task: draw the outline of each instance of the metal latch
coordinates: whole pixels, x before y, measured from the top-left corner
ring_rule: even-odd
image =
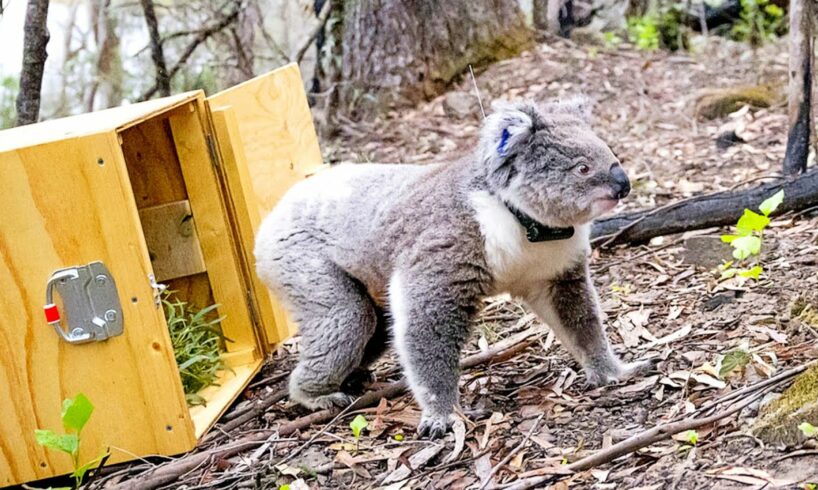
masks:
[[[53,273],[47,284],[45,312],[46,320],[65,341],[74,344],[103,340],[123,334],[123,313],[114,279],[102,262],[93,262],[86,265],[62,269]],[[63,327],[60,312],[53,299],[55,291],[62,298],[67,324],[67,329]]]

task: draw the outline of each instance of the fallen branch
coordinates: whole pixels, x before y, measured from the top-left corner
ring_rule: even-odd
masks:
[[[699,229],[735,224],[745,208],[755,209],[762,201],[781,189],[785,191],[785,200],[775,213],[777,215],[790,211],[797,211],[818,205],[818,169],[814,168],[800,176],[769,182],[745,191],[725,191],[693,198],[663,206],[653,210],[633,212],[615,216],[595,222],[592,231],[592,242],[610,244],[633,242],[645,242],[655,237]]]
[[[498,464],[493,467],[480,486],[480,490],[485,489],[500,469],[507,464],[514,456],[516,454],[523,449],[534,433],[542,419],[545,413],[540,414],[531,428],[520,443],[505,456]]]
[[[240,453],[248,448],[277,440],[270,437],[277,433],[272,430],[263,430],[252,434],[231,445],[218,447],[186,456],[158,466],[125,482],[109,487],[113,490],[151,490],[175,481],[181,476],[212,460],[228,458]],[[464,358],[459,365],[465,370],[483,364],[502,362],[511,358],[535,343],[542,330],[533,328],[499,342],[484,352]],[[404,378],[377,391],[368,392],[343,410],[347,412],[375,405],[383,398],[394,398],[405,393],[408,387]],[[339,415],[340,409],[318,411],[280,426],[277,432],[278,437],[284,437],[313,424],[327,422]]]
[[[271,407],[287,397],[288,393],[288,389],[283,389],[263,398],[257,403],[240,411],[231,413],[231,419],[208,434],[202,439],[201,443],[206,443],[211,441],[219,435],[233,430],[258,417],[264,413]]]
[[[716,405],[732,400],[741,394],[754,393],[737,402],[728,408],[709,416],[699,418],[689,417],[659,425],[635,435],[623,441],[570,464],[555,468],[553,474],[529,478],[501,487],[506,490],[523,490],[539,486],[567,472],[573,472],[584,471],[612,461],[620,457],[669,438],[675,434],[709,425],[717,421],[739,412],[761,398],[770,391],[783,385],[797,375],[818,361],[813,361],[802,366],[788,370],[775,377],[755,384],[727,395],[702,407],[698,412],[712,408]]]

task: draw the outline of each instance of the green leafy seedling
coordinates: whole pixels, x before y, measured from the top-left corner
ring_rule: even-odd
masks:
[[[721,278],[726,279],[736,276],[758,280],[763,270],[758,257],[761,251],[764,231],[771,221],[769,217],[780,205],[784,198],[784,191],[781,190],[762,202],[758,207],[762,214],[757,213],[749,209],[745,209],[743,214],[737,222],[735,234],[722,235],[720,240],[730,244],[733,249],[732,254],[735,260],[726,263],[720,268],[722,272]],[[752,257],[756,257],[754,264],[750,267],[739,269],[734,268],[733,264],[749,265],[745,262]]]
[[[94,406],[84,394],[80,393],[73,398],[64,400],[62,405],[61,416],[62,423],[66,433],[60,434],[48,429],[35,429],[35,439],[38,444],[49,449],[62,452],[70,456],[72,461],[74,484],[72,488],[77,489],[81,486],[87,473],[107,459],[109,455],[107,451],[95,458],[83,464],[79,463],[79,455],[82,431],[94,410]]]
[[[351,429],[355,438],[356,450],[357,452],[361,431],[368,427],[368,423],[365,417],[359,414],[351,421],[350,426]]]
[[[698,435],[697,431],[693,430],[689,430],[684,433],[684,438],[689,444],[693,446],[697,445],[698,441]]]
[[[404,436],[402,433],[398,433],[393,436],[393,439],[398,442],[402,442],[404,440]]]
[[[278,487],[278,490],[290,490],[290,486],[289,484],[285,484]]]
[[[815,437],[818,433],[818,428],[807,422],[802,422],[798,427],[801,432],[807,437]]]
[[[359,414],[354,418],[350,424],[350,427],[357,442],[360,437],[361,431],[367,428],[368,424],[367,420],[364,416]]]
[[[814,483],[807,483],[804,485],[804,489],[807,490],[818,490],[818,484]]]

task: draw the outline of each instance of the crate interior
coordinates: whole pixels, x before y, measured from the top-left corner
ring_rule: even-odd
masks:
[[[180,145],[184,145],[186,158],[194,158],[203,165],[209,165],[210,159],[206,146],[194,144],[205,134],[188,134],[191,128],[202,128],[197,107],[192,104],[148,119],[119,132],[120,141],[152,264],[158,282],[167,285],[176,297],[198,309],[218,303],[213,287],[195,225],[196,217],[190,207],[189,195],[180,158]],[[226,336],[238,339],[226,343],[223,358],[229,369],[221,371],[218,383],[199,392],[207,405],[190,407],[197,437],[204,433],[218,418],[258,369],[261,363],[257,343],[249,341],[254,335],[233,335],[237,326],[233,323],[231,332],[224,332]],[[247,324],[239,328],[252,329],[253,325]],[[179,118],[190,118],[180,125]],[[195,153],[197,147],[202,155]]]

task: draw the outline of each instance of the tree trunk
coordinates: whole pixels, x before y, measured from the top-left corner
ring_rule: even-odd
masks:
[[[413,103],[438,94],[472,65],[482,65],[517,54],[531,44],[532,37],[516,0],[449,0],[442,2],[435,0],[339,0],[333,3],[333,15],[341,14],[342,29],[333,42],[343,50],[337,82],[343,104],[375,100],[377,110],[404,101]]]
[[[592,238],[595,243],[610,244],[633,242],[645,242],[655,237],[699,229],[735,224],[745,208],[756,209],[761,202],[783,188],[785,192],[785,199],[775,213],[779,214],[788,211],[796,211],[818,206],[818,169],[814,169],[798,177],[764,184],[745,191],[721,192],[674,203],[652,210],[636,212],[615,216],[595,222],[592,231]]]
[[[49,4],[49,0],[29,0],[27,7],[24,30],[24,49],[19,91],[16,102],[18,126],[35,123],[39,118],[43,73],[47,55],[46,47],[49,39],[49,33],[46,24]]]
[[[122,99],[123,71],[120,53],[120,42],[117,32],[117,21],[111,8],[111,0],[96,0],[91,7],[92,26],[94,26],[94,38],[97,46],[96,77],[86,98],[86,111],[90,112],[96,109],[104,109],[121,105]]]
[[[230,30],[235,52],[233,58],[236,64],[229,67],[225,76],[226,86],[236,85],[252,78],[255,74],[255,36],[261,13],[258,2],[254,1],[245,2],[243,9],[239,10],[237,19]]]
[[[169,96],[171,92],[170,85],[170,76],[168,72],[161,39],[158,27],[158,22],[155,11],[153,0],[140,0],[144,14],[149,33],[152,59],[154,63],[156,71],[156,87],[162,96]]]
[[[792,175],[806,170],[810,143],[811,113],[811,102],[813,57],[811,0],[791,0],[789,16],[790,35],[789,48],[789,91],[788,99],[789,131],[784,162],[784,173]]]

